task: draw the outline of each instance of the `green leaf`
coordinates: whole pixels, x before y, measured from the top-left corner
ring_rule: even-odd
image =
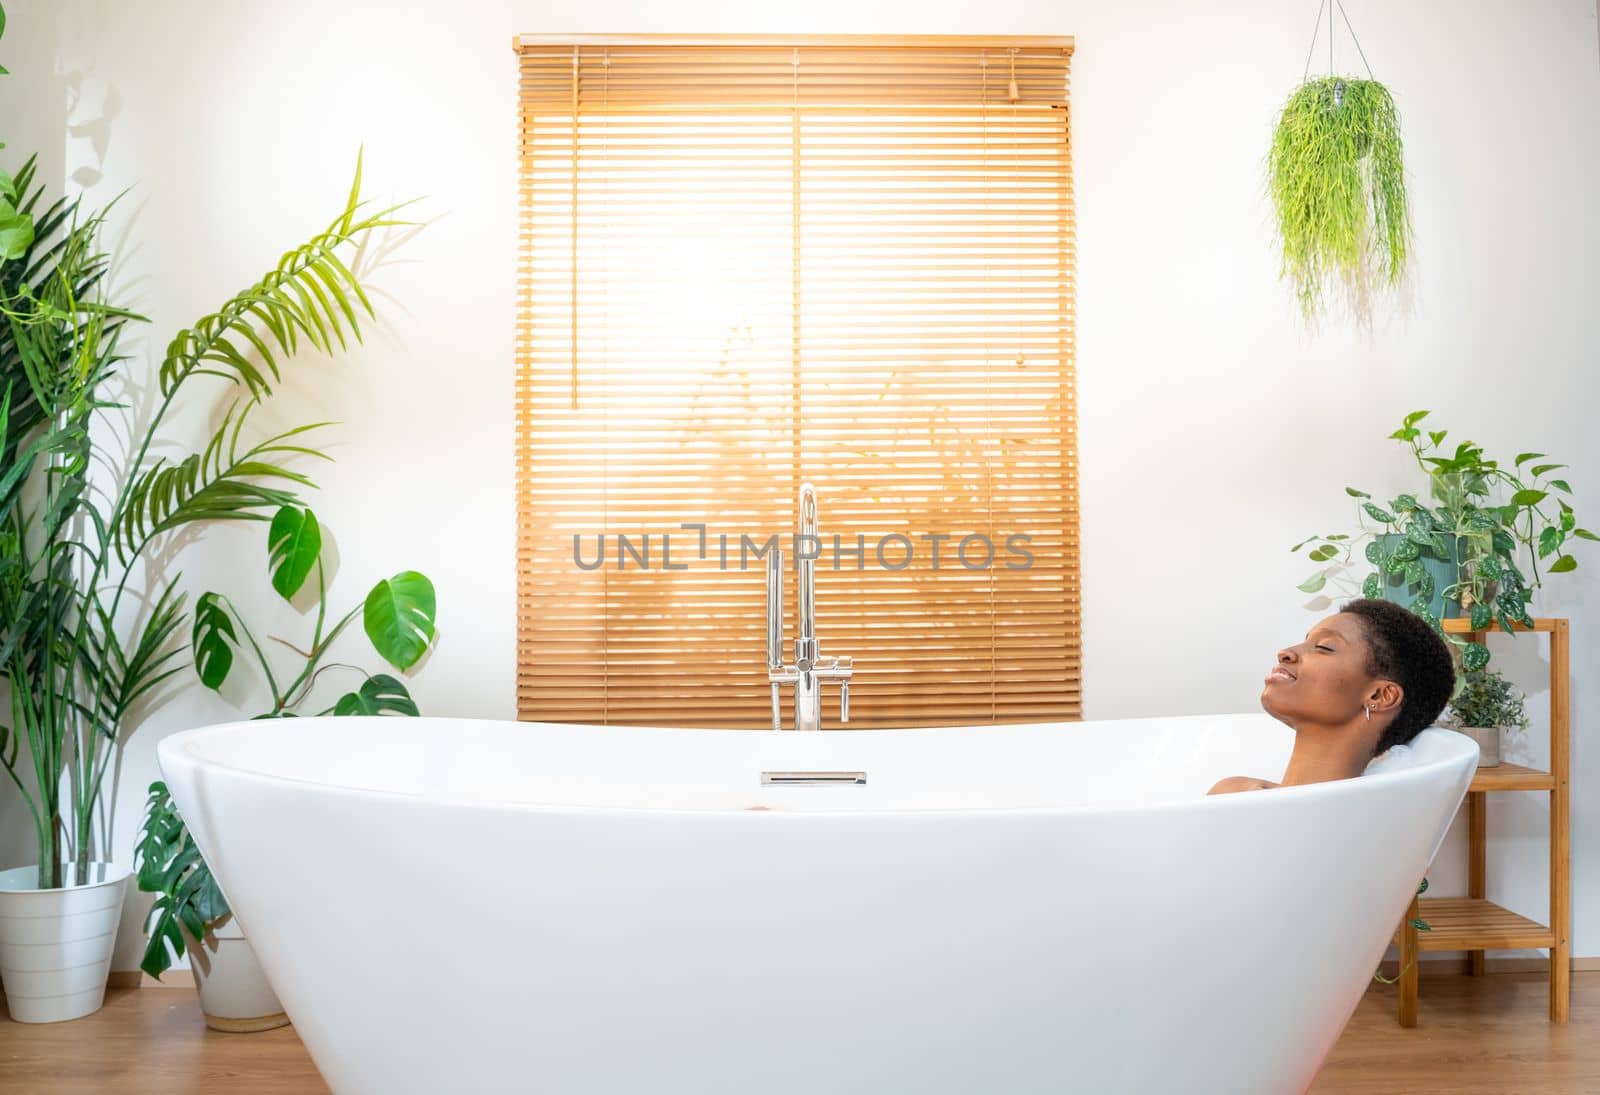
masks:
[[[407,669],[420,659],[434,637],[436,606],[434,587],[429,579],[416,571],[405,571],[391,579],[379,581],[369,593],[364,606],[364,627],[378,653],[398,669]]]
[[[1566,493],[1572,493],[1570,486],[1564,479],[1551,479],[1548,483],[1549,486]]]
[[[1356,489],[1352,487],[1346,486],[1345,490],[1348,495],[1354,498],[1368,499],[1372,496],[1365,492]]]
[[[1419,506],[1416,498],[1409,494],[1400,494],[1393,501],[1393,508],[1398,511],[1407,512],[1417,510]]]
[[[1383,591],[1383,576],[1378,573],[1372,573],[1365,578],[1362,588],[1363,596],[1369,599],[1378,599],[1382,597]]]
[[[1368,562],[1376,566],[1381,566],[1383,557],[1381,546],[1377,540],[1373,540],[1368,542],[1364,550],[1364,555]]]
[[[1326,582],[1326,574],[1322,572],[1317,572],[1298,585],[1297,588],[1302,591],[1308,593],[1313,593],[1317,592],[1323,588]]]
[[[1544,464],[1533,467],[1530,472],[1531,476],[1538,477],[1544,475],[1553,470],[1568,467],[1564,464]]]
[[[1502,571],[1500,560],[1494,555],[1490,554],[1481,556],[1475,560],[1476,574],[1486,581],[1499,581]]]
[[[1565,538],[1561,530],[1554,527],[1545,527],[1539,535],[1538,554],[1542,558],[1554,553],[1561,545]]]
[[[1510,534],[1501,529],[1496,529],[1492,535],[1492,544],[1495,552],[1508,557],[1514,555],[1516,551],[1516,543]]]
[[[1548,496],[1547,492],[1533,489],[1526,489],[1515,492],[1511,498],[1511,504],[1520,507],[1530,507],[1536,505]]]
[[[1480,601],[1472,604],[1470,611],[1470,619],[1471,627],[1475,630],[1485,630],[1493,623],[1493,612],[1490,606]]]
[[[1576,559],[1569,555],[1561,555],[1549,568],[1549,573],[1562,573],[1569,572],[1577,568],[1578,563]]]
[[[1431,412],[1427,410],[1419,410],[1406,415],[1403,422],[1404,427],[1408,428],[1413,426],[1419,421],[1428,416]]]
[[[1545,456],[1546,454],[1534,452],[1526,452],[1518,455],[1515,459],[1515,466],[1520,468],[1522,464],[1530,460],[1537,459]]]
[[[1447,435],[1447,431],[1430,431],[1429,436],[1433,446],[1440,446]]]
[[[1376,520],[1388,524],[1394,524],[1396,519],[1394,515],[1369,502],[1361,504],[1366,513]]]
[[[195,666],[203,684],[213,690],[218,690],[230,671],[233,660],[233,647],[238,644],[236,633],[224,601],[218,594],[209,592],[202,595],[196,606],[192,638]]]
[[[1419,896],[1427,892],[1429,885],[1427,878],[1425,876],[1421,881],[1416,892]]]
[[[1600,536],[1584,528],[1577,528],[1573,530],[1573,535],[1580,538],[1593,541],[1600,540]]]
[[[269,563],[273,588],[286,600],[290,600],[301,588],[318,561],[322,543],[318,522],[309,508],[300,509],[292,506],[279,508],[269,527]]]
[[[1467,642],[1464,647],[1462,653],[1462,664],[1465,671],[1472,672],[1481,669],[1489,660],[1489,652],[1486,646],[1477,642]]]
[[[19,259],[27,254],[35,239],[35,225],[32,217],[17,210],[9,200],[0,199],[0,259],[10,261]]]
[[[1424,568],[1420,561],[1412,561],[1405,564],[1403,572],[1405,582],[1409,585],[1420,585],[1426,575]]]
[[[1313,550],[1309,555],[1310,559],[1315,562],[1325,562],[1335,557],[1338,553],[1338,549],[1331,545],[1325,544]]]
[[[175,465],[158,459],[129,485],[124,511],[118,520],[115,541],[122,560],[130,561],[150,538],[192,522],[210,520],[267,520],[262,510],[275,511],[297,501],[291,487],[313,485],[307,475],[291,469],[280,461],[290,456],[326,456],[296,442],[299,436],[324,424],[318,423],[297,427],[268,438],[247,449],[240,449],[240,435],[253,404],[248,404],[238,413],[231,407],[203,451],[193,453]],[[290,488],[266,485],[263,481],[276,479],[289,484]]]
[[[388,674],[379,674],[371,677],[363,683],[358,691],[348,693],[337,702],[333,711],[335,716],[377,716],[388,712],[398,715],[415,716],[419,714],[418,708],[402,682]]]

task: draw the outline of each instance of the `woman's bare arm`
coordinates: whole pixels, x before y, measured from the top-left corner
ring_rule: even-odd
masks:
[[[1280,786],[1279,784],[1251,777],[1234,776],[1218,781],[1207,794],[1221,794],[1273,788]]]

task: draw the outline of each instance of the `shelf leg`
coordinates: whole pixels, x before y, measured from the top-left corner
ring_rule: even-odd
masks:
[[[1551,1022],[1567,1023],[1570,998],[1570,744],[1571,736],[1569,620],[1556,619],[1550,636],[1551,710],[1551,770],[1555,778],[1555,786],[1551,793],[1550,831],[1550,920],[1554,945],[1550,948],[1549,1009]]]
[[[1468,884],[1468,897],[1481,899],[1486,897],[1486,832],[1487,794],[1483,792],[1469,792],[1467,797],[1469,829]],[[1485,952],[1480,949],[1468,951],[1468,975],[1473,976],[1483,976],[1485,969]]]
[[[1418,933],[1412,922],[1419,916],[1419,906],[1417,897],[1413,896],[1401,930],[1399,990],[1399,1008],[1398,1020],[1401,1027],[1414,1028],[1418,1023],[1419,965]]]

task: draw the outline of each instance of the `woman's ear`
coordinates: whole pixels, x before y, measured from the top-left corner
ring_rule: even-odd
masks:
[[[1396,713],[1404,700],[1403,689],[1395,682],[1385,680],[1378,683],[1371,691],[1366,702],[1373,715]]]

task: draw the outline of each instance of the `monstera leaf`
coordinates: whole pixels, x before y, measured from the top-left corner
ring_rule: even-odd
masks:
[[[402,682],[386,674],[378,674],[365,681],[358,691],[348,693],[339,700],[332,711],[335,716],[374,716],[386,713],[416,717],[420,712]]]
[[[419,572],[405,571],[375,585],[367,597],[364,608],[364,627],[375,648],[384,659],[400,670],[408,669],[422,657],[435,635],[436,598],[434,588],[430,580]]]
[[[273,588],[288,601],[299,591],[318,561],[322,542],[320,528],[311,510],[284,505],[275,515],[269,528],[269,566]]]
[[[207,592],[199,600],[196,608],[192,642],[196,669],[204,685],[213,690],[218,690],[230,671],[233,661],[233,646],[237,645],[237,637],[230,615],[220,594]]]

